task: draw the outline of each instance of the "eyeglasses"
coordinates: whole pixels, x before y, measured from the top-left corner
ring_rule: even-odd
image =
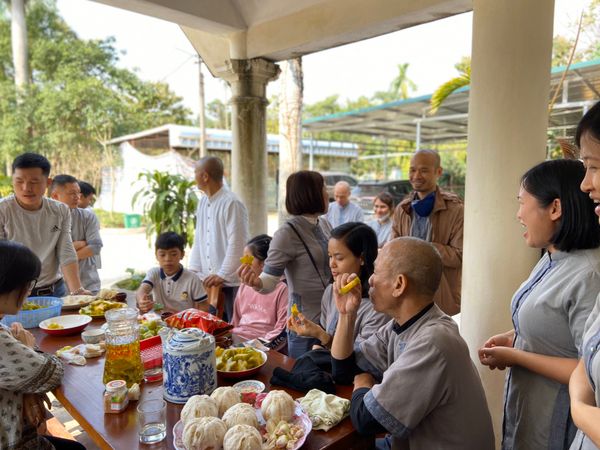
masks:
[[[29,292],[32,292],[36,285],[38,280],[36,279],[34,279],[29,282],[28,289]]]

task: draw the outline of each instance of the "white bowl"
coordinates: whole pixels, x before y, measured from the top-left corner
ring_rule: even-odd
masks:
[[[90,330],[86,330],[81,333],[82,340],[87,344],[97,344],[105,339],[105,334],[104,330],[100,329],[94,329]]]
[[[64,316],[58,316],[47,319],[43,321],[39,324],[40,329],[41,329],[48,334],[53,335],[70,335],[79,333],[90,323],[92,319],[90,316],[80,315],[66,315]],[[49,328],[49,324],[58,324],[63,328]]]

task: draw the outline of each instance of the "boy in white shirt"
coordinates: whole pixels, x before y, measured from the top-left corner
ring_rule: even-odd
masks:
[[[136,294],[137,305],[141,313],[146,313],[153,308],[158,309],[162,306],[167,312],[177,312],[193,307],[208,312],[208,305],[207,296],[202,285],[202,281],[192,272],[184,268],[180,263],[184,256],[185,241],[181,236],[173,232],[168,232],[158,235],[155,245],[155,254],[160,266],[149,269]]]

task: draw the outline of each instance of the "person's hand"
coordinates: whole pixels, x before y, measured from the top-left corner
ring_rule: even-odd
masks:
[[[508,332],[492,336],[484,343],[483,347],[479,349],[478,354],[481,364],[488,365],[491,370],[495,369],[497,366],[490,364],[490,360],[484,357],[484,350],[496,347],[502,347],[513,348],[514,334],[511,330]],[[506,366],[498,366],[499,370],[504,370]],[[484,363],[484,359],[485,359],[487,363]]]
[[[246,264],[242,264],[238,269],[237,273],[242,283],[254,288],[254,289],[259,290],[262,288],[262,282],[256,274],[250,265]]]
[[[46,394],[23,394],[23,420],[27,423],[38,430],[38,433],[45,433],[46,413],[45,403],[50,410],[52,404]]]
[[[206,277],[203,282],[205,289],[208,288],[213,287],[220,286],[224,284],[225,280],[219,276],[215,274]]]
[[[16,339],[24,345],[31,348],[35,348],[35,338],[30,332],[23,328],[22,324],[17,322],[11,323],[11,332],[14,338]]]
[[[138,308],[142,314],[146,313],[151,310],[154,306],[153,296],[150,294],[144,294],[141,299],[141,300],[138,301]]]
[[[305,318],[302,313],[298,313],[298,317],[296,318],[292,315],[288,318],[287,325],[288,329],[294,332],[300,336],[309,337],[313,337],[319,339],[321,338],[321,334],[322,328],[310,320]]]
[[[366,372],[355,375],[354,380],[354,390],[362,388],[372,388],[375,384],[375,380],[373,376],[369,373]]]
[[[495,347],[483,348],[479,349],[478,353],[481,364],[488,366],[492,370],[496,369],[503,370],[507,367],[511,367],[516,364],[516,360],[519,350],[509,347],[497,346]]]
[[[345,273],[338,276],[334,283],[332,288],[336,306],[340,314],[351,314],[357,312],[362,300],[362,287],[360,283],[351,290],[351,291],[344,295],[340,294],[340,289],[354,279],[358,275]]]

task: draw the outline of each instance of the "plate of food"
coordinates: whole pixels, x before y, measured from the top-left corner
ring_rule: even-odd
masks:
[[[111,309],[122,308],[128,305],[123,303],[106,300],[94,300],[88,305],[84,307],[79,309],[79,313],[85,315],[89,316],[93,318],[104,318],[105,312]]]
[[[98,300],[109,300],[114,301],[125,302],[127,298],[127,294],[124,292],[120,292],[116,290],[112,289],[107,289],[105,288],[100,290],[96,296]]]
[[[92,318],[84,315],[67,315],[65,316],[59,316],[47,319],[40,322],[39,327],[41,329],[46,333],[52,335],[61,335],[63,336],[76,334],[80,332],[91,322]]]
[[[218,346],[215,351],[216,357],[216,365],[218,373],[227,378],[243,378],[257,373],[267,360],[267,354],[263,351],[248,347],[224,349]]]
[[[62,298],[63,304],[62,306],[63,310],[75,310],[83,307],[88,305],[95,300],[95,296],[85,295],[68,295]]]
[[[265,395],[260,393],[254,406],[236,404],[230,407],[223,415],[223,420],[206,415],[209,410],[207,403],[212,399],[205,397],[197,401],[198,412],[192,412],[186,423],[193,428],[187,432],[183,420],[178,421],[173,428],[174,445],[177,450],[188,450],[184,441],[196,438],[204,439],[208,436],[217,441],[211,443],[217,448],[222,448],[223,439],[227,440],[227,435],[235,429],[254,428],[255,431],[249,430],[254,435],[258,431],[262,442],[255,442],[251,446],[246,438],[237,437],[236,442],[243,441],[249,445],[243,448],[266,450],[276,450],[281,449],[296,450],[301,448],[312,428],[310,419],[299,403],[283,390],[274,390]],[[234,408],[240,409],[228,417],[227,416]],[[253,418],[246,417],[248,411]],[[182,409],[182,419],[186,418]]]

